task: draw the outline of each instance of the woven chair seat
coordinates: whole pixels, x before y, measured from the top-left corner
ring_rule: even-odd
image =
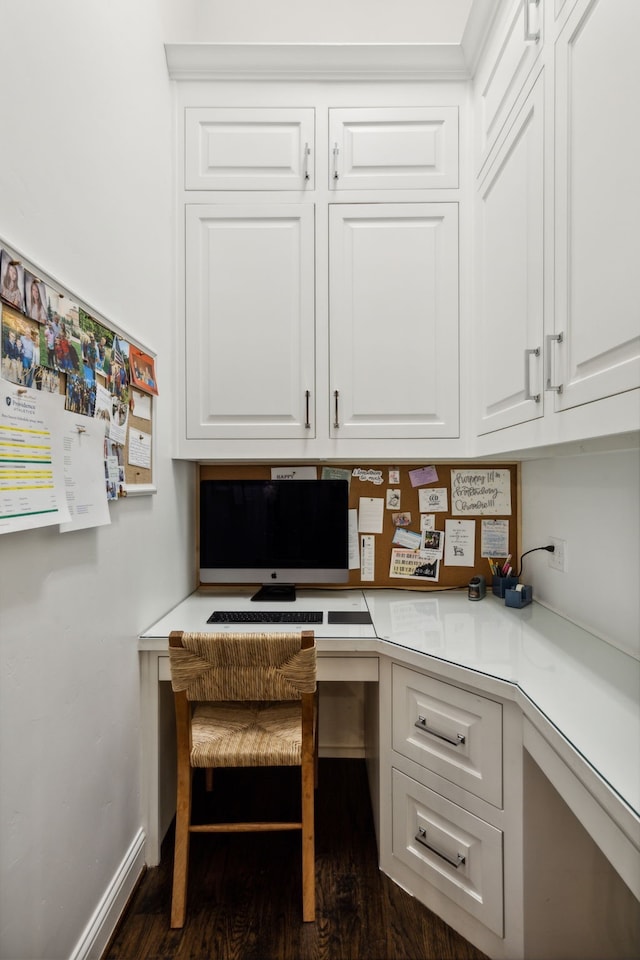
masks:
[[[191,766],[205,768],[228,767],[290,766],[301,764],[301,723],[299,703],[293,702],[270,703],[250,702],[229,702],[225,703],[202,703],[195,706],[192,721],[192,735]]]

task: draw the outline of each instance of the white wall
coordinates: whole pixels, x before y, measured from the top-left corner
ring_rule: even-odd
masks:
[[[640,657],[640,458],[637,450],[539,460],[522,463],[522,514],[523,550],[546,544],[549,536],[566,540],[567,571],[563,573],[549,568],[547,552],[535,552],[524,559],[522,582],[533,584],[536,598],[561,614],[636,657]]]
[[[140,828],[139,705],[136,634],[191,591],[189,571],[192,560],[192,466],[170,460],[173,265],[171,97],[163,47],[166,38],[156,0],[56,0],[55,4],[23,0],[1,3],[0,66],[2,97],[2,148],[0,152],[0,235],[103,315],[156,351],[160,390],[155,422],[157,495],[112,503],[110,527],[60,535],[55,528],[0,536],[0,957],[13,960],[69,958]]]

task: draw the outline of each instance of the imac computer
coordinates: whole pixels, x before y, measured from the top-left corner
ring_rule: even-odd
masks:
[[[200,582],[204,584],[258,584],[262,586],[252,600],[295,601],[295,586],[301,584],[331,584],[348,582],[348,481],[339,479],[304,480],[204,479],[200,483],[199,516],[199,562]]]

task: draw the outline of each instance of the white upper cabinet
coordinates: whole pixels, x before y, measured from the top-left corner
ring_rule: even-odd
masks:
[[[331,436],[337,438],[400,438],[457,437],[458,431],[458,205],[454,203],[388,203],[380,204],[334,204],[330,205],[329,323],[331,416]]]
[[[476,207],[477,218],[476,307],[478,321],[475,327],[477,389],[479,398],[477,432],[481,434],[540,417],[543,411],[544,277],[544,188],[543,184],[544,164],[544,77],[541,73],[504,139],[489,162],[487,171],[479,186]]]
[[[556,410],[564,409],[640,387],[640,287],[639,250],[640,200],[638,98],[640,91],[640,62],[636,45],[640,30],[640,4],[635,0],[579,0],[570,12],[556,43],[555,206],[555,328],[548,346],[548,385],[556,390]]]
[[[183,373],[186,393],[186,439],[248,439],[312,437],[315,429],[314,292],[314,207],[308,204],[219,204],[186,206],[186,335]]]
[[[314,110],[310,108],[201,108],[188,107],[185,111],[185,189],[190,190],[289,190],[314,189]]]
[[[502,18],[490,43],[488,55],[480,68],[476,82],[479,93],[477,104],[477,170],[481,169],[506,122],[509,114],[542,48],[544,23],[541,0],[512,0],[504,8]]]
[[[424,107],[394,108],[337,108],[329,110],[329,187],[334,190],[383,189],[458,188],[458,107]]]

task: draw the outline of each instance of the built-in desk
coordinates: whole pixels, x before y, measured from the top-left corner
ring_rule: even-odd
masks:
[[[394,590],[300,591],[297,604],[308,609],[369,610],[371,625],[344,625],[314,624],[319,654],[318,679],[377,681],[393,663],[517,707],[519,740],[638,899],[640,896],[640,663],[535,602],[524,609],[508,608],[494,596],[470,603],[463,591],[437,592]],[[205,622],[213,609],[251,609],[250,595],[194,593],[140,636],[144,800],[147,863],[158,863],[161,840],[173,810],[174,774],[170,766],[164,767],[162,743],[172,743],[173,731],[167,650],[170,630],[218,630]],[[375,808],[391,803],[388,797],[372,797]],[[388,718],[388,706],[379,715],[383,724]],[[390,763],[390,758],[380,757],[379,764]],[[390,691],[383,690],[384,699],[390,700]]]
[[[251,592],[227,594],[205,592],[192,594],[143,633],[139,639],[141,682],[141,717],[143,780],[142,785],[146,840],[145,852],[147,865],[159,863],[161,842],[175,810],[174,734],[170,684],[168,637],[172,630],[231,632],[243,628],[237,625],[207,624],[207,619],[214,609],[225,610],[288,609],[291,605],[274,603],[254,603],[250,601]],[[296,608],[304,610],[321,610],[324,615],[322,624],[310,624],[308,628],[314,630],[318,652],[318,681],[362,682],[378,682],[378,645],[373,624],[328,623],[328,611],[338,614],[367,613],[368,608],[362,591],[301,591],[297,593]],[[304,630],[305,626],[260,624],[245,628],[261,631]]]

